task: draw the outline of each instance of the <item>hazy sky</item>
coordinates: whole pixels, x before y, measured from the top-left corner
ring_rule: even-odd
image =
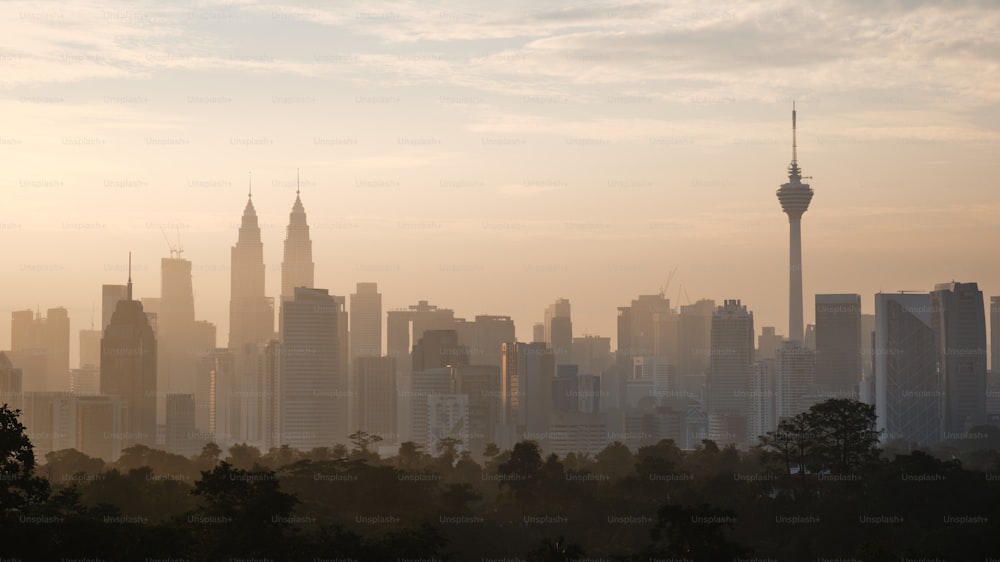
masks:
[[[124,282],[128,250],[134,252],[136,296],[159,295],[159,261],[178,237],[194,267],[197,315],[217,324],[220,344],[228,338],[229,261],[252,170],[255,206],[263,227],[269,294],[279,294],[281,247],[300,167],[303,200],[312,230],[317,286],[348,295],[358,281],[378,281],[387,310],[426,299],[468,318],[481,313],[513,315],[520,339],[529,339],[547,304],[562,296],[572,301],[574,332],[615,336],[616,309],[641,293],[655,293],[676,267],[670,300],[739,298],[755,312],[755,323],[787,333],[788,226],[774,193],[790,160],[790,100],[799,103],[799,161],[816,194],[803,222],[805,321],[811,323],[816,292],[858,292],[871,313],[876,290],[929,290],[937,281],[978,281],[987,296],[999,293],[1000,11],[995,2],[781,2],[611,2],[597,3],[391,2],[90,2],[2,2],[0,15],[0,319],[15,309],[62,306],[70,309],[75,366],[78,328],[89,327],[92,305],[100,318],[100,284]],[[0,348],[9,347],[9,320],[1,320]]]

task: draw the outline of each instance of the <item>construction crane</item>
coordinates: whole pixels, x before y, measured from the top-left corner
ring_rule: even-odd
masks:
[[[668,277],[665,284],[660,287],[659,295],[662,297],[665,297],[667,291],[676,273],[678,268],[676,267],[669,272]]]
[[[176,245],[171,244],[164,230],[161,226],[161,233],[162,233],[169,250],[170,257],[180,259],[183,252],[183,247],[181,246],[179,234],[179,228],[177,231],[177,241]]]

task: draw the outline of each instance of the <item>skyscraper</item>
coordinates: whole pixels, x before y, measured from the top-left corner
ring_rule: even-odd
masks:
[[[330,447],[346,441],[347,427],[338,423],[342,416],[340,398],[346,395],[347,389],[341,387],[340,366],[340,348],[338,324],[341,308],[326,289],[295,287],[293,299],[282,300],[280,316],[281,320],[282,352],[280,382],[280,422],[279,427],[280,443],[304,450],[320,447]]]
[[[819,393],[825,397],[848,398],[857,397],[856,387],[860,384],[862,368],[861,296],[856,294],[817,294],[815,298],[816,332],[815,382]]]
[[[762,327],[762,331],[758,338],[757,350],[755,356],[758,360],[771,359],[775,359],[777,353],[783,346],[784,337],[780,334],[776,334],[776,327]]]
[[[951,283],[937,284],[931,295],[931,323],[936,339],[937,363],[940,374],[943,394],[942,429],[947,440],[949,434],[962,434],[972,427],[986,423],[986,392],[987,388],[986,341],[986,325],[983,294],[976,283]]]
[[[502,369],[501,391],[503,403],[502,409],[504,424],[518,434],[513,437],[518,440],[522,438],[544,441],[545,434],[548,430],[549,415],[552,408],[552,381],[555,375],[555,359],[552,350],[547,348],[544,342],[514,342],[504,345],[504,357]]]
[[[157,378],[157,342],[141,302],[133,299],[130,273],[124,300],[119,301],[101,340],[101,367],[100,386],[102,395],[117,396],[123,409],[121,420],[121,447],[126,448],[134,444],[155,445],[156,432]]]
[[[803,342],[804,335],[803,320],[802,260],[801,243],[801,217],[808,208],[814,193],[809,184],[801,183],[802,177],[797,161],[796,130],[796,113],[793,102],[792,121],[793,127],[792,160],[788,170],[789,181],[781,186],[776,193],[783,210],[788,216],[790,228],[789,317],[789,339],[794,342]]]
[[[67,310],[61,307],[48,309],[46,318],[30,310],[13,311],[11,329],[11,352],[10,359],[16,367],[22,369],[25,391],[69,391],[69,342],[70,328]]]
[[[875,298],[874,377],[874,402],[877,418],[876,429],[883,432],[880,437],[883,442],[899,439],[923,445],[935,443],[941,439],[942,405],[942,391],[936,361],[936,339],[931,323],[930,294],[895,294],[877,293]]]
[[[396,371],[393,358],[386,356],[381,357],[359,356],[355,362],[354,409],[353,407],[354,428],[381,437],[387,442],[397,442],[397,394]]]
[[[544,326],[544,333],[545,341],[552,350],[557,364],[569,363],[573,337],[571,315],[571,306],[568,299],[560,298],[546,308]]]
[[[351,356],[355,361],[362,357],[380,357],[382,353],[382,295],[378,292],[377,283],[371,282],[358,282],[356,292],[350,295],[350,318]]]
[[[127,288],[126,285],[110,284],[104,284],[102,287],[102,323],[100,329],[102,333],[106,329],[117,306],[117,302],[125,298]]]
[[[244,210],[237,243],[231,250],[231,291],[229,348],[235,350],[247,344],[261,345],[273,337],[274,329],[274,320],[273,299],[266,298],[265,285],[265,268],[263,260],[263,247],[256,213],[252,203],[252,196],[248,196],[248,200]]]
[[[165,416],[166,450],[171,453],[186,456],[194,455],[199,451],[202,445],[196,437],[195,424],[195,398],[193,394],[170,393],[165,397]]]
[[[5,352],[0,352],[0,405],[7,404],[12,409],[20,409],[22,405],[22,370],[14,366]]]
[[[707,382],[707,408],[709,415],[710,437],[725,443],[745,444],[747,439],[747,420],[749,409],[749,384],[753,371],[754,349],[754,337],[753,314],[738,300],[725,300],[724,305],[717,308],[712,317],[710,366]]]
[[[991,373],[996,376],[1000,374],[1000,296],[993,296],[990,300],[990,312],[991,342],[990,346],[991,362]]]
[[[814,351],[796,342],[788,341],[777,351],[775,364],[776,370],[774,382],[775,388],[775,414],[778,422],[784,418],[789,418],[805,411],[817,401],[817,394],[814,387],[816,368],[816,355]]]
[[[293,298],[295,287],[303,287],[312,288],[314,283],[314,264],[312,258],[312,248],[309,230],[304,209],[300,197],[300,193],[297,187],[295,200],[289,218],[286,237],[284,244],[284,256],[282,264],[282,287],[281,294],[282,298]]]
[[[79,367],[99,367],[100,359],[100,341],[103,331],[94,329],[85,329],[79,331]]]
[[[161,294],[157,316],[158,364],[157,372],[161,395],[171,392],[195,393],[195,376],[196,352],[204,349],[195,349],[195,313],[192,277],[192,265],[190,261],[179,257],[179,251],[175,250],[177,257],[161,258]]]

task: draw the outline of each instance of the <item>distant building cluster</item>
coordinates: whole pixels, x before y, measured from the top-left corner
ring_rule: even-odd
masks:
[[[863,314],[859,294],[815,294],[815,324],[804,327],[800,223],[814,192],[802,179],[795,151],[793,109],[793,157],[788,181],[776,192],[790,223],[789,325],[787,338],[768,326],[756,331],[753,311],[739,299],[699,300],[674,306],[664,293],[640,295],[618,310],[616,350],[607,336],[574,335],[570,301],[560,298],[547,307],[529,342],[518,341],[509,315],[478,315],[470,320],[423,300],[404,309],[384,311],[376,282],[360,282],[349,298],[315,287],[309,223],[298,191],[288,220],[278,301],[266,294],[261,228],[249,193],[232,254],[228,345],[218,348],[215,324],[196,319],[190,263],[177,246],[161,263],[161,296],[135,300],[130,275],[126,285],[103,285],[101,326],[80,330],[80,365],[69,367],[70,320],[65,308],[13,311],[11,349],[0,353],[0,401],[20,409],[38,456],[67,447],[111,461],[135,443],[192,456],[210,441],[224,448],[243,442],[266,451],[284,445],[304,450],[345,444],[356,431],[382,438],[376,444],[388,453],[409,440],[433,455],[447,448],[480,458],[491,443],[504,450],[525,439],[537,441],[545,452],[595,454],[616,440],[634,448],[672,438],[681,448],[693,448],[706,439],[747,448],[781,422],[828,398],[853,398],[875,405],[882,440],[921,446],[965,437],[977,426],[1000,424],[1000,297],[991,297],[989,311],[976,283],[945,282],[924,293],[877,293],[872,314]],[[992,349],[992,366],[987,365],[987,345]],[[987,343],[987,314],[993,339]]]

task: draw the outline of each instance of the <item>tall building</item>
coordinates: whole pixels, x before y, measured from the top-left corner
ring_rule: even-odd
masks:
[[[776,332],[776,327],[762,327],[761,333],[758,337],[757,349],[755,356],[759,360],[768,359],[774,359],[778,351],[783,347],[784,337]]]
[[[679,320],[670,306],[670,301],[662,293],[652,295],[639,295],[637,299],[632,300],[630,307],[619,307],[619,320],[627,325],[619,325],[618,356],[623,357],[656,356],[668,358],[673,361],[677,361],[677,332]]]
[[[49,452],[76,447],[77,424],[76,397],[67,392],[24,392],[23,397],[23,412],[21,420],[33,445],[36,458],[44,458]]]
[[[708,372],[710,361],[712,319],[715,309],[715,301],[708,299],[701,299],[694,303],[680,306],[679,329],[679,342],[680,370],[683,375],[703,375]]]
[[[881,438],[883,442],[900,439],[921,445],[933,444],[941,440],[942,412],[942,390],[937,366],[936,341],[931,318],[931,300],[929,294],[897,294],[877,293],[875,298],[874,377],[873,397],[877,416],[876,429],[882,431]]]
[[[571,306],[569,300],[560,298],[546,308],[544,322],[544,335],[545,341],[552,350],[557,364],[569,363],[573,337],[572,333]]]
[[[194,393],[196,384],[195,379],[196,354],[206,348],[196,349],[195,336],[195,311],[191,261],[179,257],[180,250],[172,250],[176,257],[161,258],[161,294],[157,316],[158,366],[158,380],[161,397],[173,392]],[[212,344],[208,349],[215,348]]]
[[[873,380],[874,365],[873,356],[873,348],[875,325],[875,314],[861,314],[861,342],[862,364],[862,377],[863,381],[869,381]],[[867,384],[862,384],[862,391],[867,390]]]
[[[100,358],[100,342],[103,332],[95,329],[85,329],[79,331],[79,368],[92,367],[99,368]]]
[[[265,266],[263,260],[263,246],[261,240],[261,233],[256,213],[252,203],[252,197],[248,196],[236,245],[231,248],[231,290],[229,348],[235,350],[247,344],[263,344],[274,336],[274,300],[266,297],[265,286]]]
[[[750,445],[756,443],[760,436],[776,429],[778,421],[776,413],[776,357],[778,352],[776,351],[775,356],[760,358],[753,363],[753,370],[749,385],[749,405],[748,436]]]
[[[122,434],[121,447],[126,448],[134,444],[155,445],[156,434],[157,378],[157,344],[153,331],[141,302],[132,298],[132,284],[130,273],[125,299],[119,301],[101,341],[101,370],[100,380],[101,394],[118,397],[123,411],[121,422]]]
[[[776,355],[775,392],[775,414],[778,421],[785,418],[790,418],[804,411],[817,402],[817,393],[815,389],[816,360],[816,353],[797,342],[790,341],[785,343]]]
[[[406,309],[388,311],[386,322],[387,354],[395,359],[398,372],[403,373],[408,373],[412,364],[410,357],[411,347],[411,342],[418,342],[427,329],[453,329],[455,321],[454,311],[428,304],[428,301],[422,300],[415,305],[411,305]]]
[[[203,445],[196,437],[195,422],[195,398],[193,394],[170,393],[166,396],[165,405],[166,413],[165,420],[166,448],[167,452],[184,456],[196,455]]]
[[[931,295],[931,325],[934,331],[936,340],[937,361],[943,392],[942,429],[947,440],[952,435],[966,433],[970,427],[986,424],[987,369],[986,358],[986,324],[983,293],[978,289],[977,283],[964,283],[951,282],[936,285]]]
[[[355,362],[353,422],[354,429],[364,431],[381,437],[388,443],[397,442],[397,384],[396,369],[393,357],[385,357],[359,356]]]
[[[339,423],[346,404],[347,389],[341,386],[340,362],[339,320],[342,307],[326,289],[295,287],[293,299],[283,300],[281,306],[282,370],[280,376],[280,428],[281,444],[304,450],[320,447],[329,447],[345,442],[348,434],[346,424]]]
[[[104,284],[102,287],[102,316],[101,333],[106,329],[117,306],[118,301],[123,300],[126,295],[127,286],[116,284]]]
[[[46,318],[30,310],[13,311],[11,329],[11,351],[10,358],[14,365],[22,369],[25,391],[69,391],[69,352],[70,326],[67,309],[61,307],[48,309]]]
[[[544,342],[514,342],[504,345],[504,359],[502,369],[502,384],[503,416],[504,424],[516,431],[518,440],[522,438],[540,440],[544,440],[552,407],[552,381],[555,375],[555,358],[552,350],[547,348]]]
[[[448,330],[426,330],[413,348],[412,355],[412,371],[415,372],[435,368],[469,364],[466,347],[459,345],[457,331],[450,329]]]
[[[506,342],[512,342],[516,340],[515,327],[513,320],[508,316],[490,315],[477,315],[473,324],[471,341],[465,342],[465,346],[468,350],[469,362],[473,365],[489,365],[499,368],[502,363],[502,345]]]
[[[121,404],[117,397],[102,395],[90,395],[88,396],[76,396],[76,449],[80,452],[89,456],[103,459],[107,462],[116,461],[120,456],[122,447]]]
[[[409,440],[414,442],[423,447],[426,452],[433,454],[438,453],[430,447],[432,440],[432,435],[430,428],[432,418],[431,405],[436,403],[438,397],[451,394],[452,383],[451,367],[441,366],[412,372],[411,388],[409,392],[410,404],[410,432]]]
[[[858,394],[857,388],[861,381],[862,362],[861,296],[856,294],[816,294],[815,299],[816,331],[815,382],[819,393],[826,398],[856,398]]]
[[[234,374],[235,361],[233,352],[225,347],[204,352],[199,356],[197,366],[197,376],[198,382],[195,395],[195,425],[198,432],[208,437],[221,446],[237,442],[240,434],[236,381]]]
[[[312,247],[306,215],[300,197],[300,193],[297,186],[295,200],[289,218],[286,237],[284,244],[284,256],[282,264],[282,285],[281,294],[282,298],[293,298],[295,287],[303,287],[312,288],[314,283],[314,264],[312,258]]]
[[[6,404],[12,409],[20,409],[22,405],[23,388],[22,387],[22,373],[21,369],[15,367],[5,352],[0,352],[0,405]]]
[[[351,357],[355,360],[362,357],[373,357],[377,358],[382,356],[382,295],[378,292],[377,283],[371,282],[358,282],[355,294],[350,294],[350,331]]]
[[[581,373],[598,375],[612,368],[613,358],[611,351],[611,338],[605,336],[586,335],[579,337],[574,337],[573,342],[572,362],[578,365]]]
[[[715,435],[714,439],[724,443],[746,444],[747,438],[747,427],[749,408],[749,383],[753,372],[754,350],[754,338],[753,313],[738,300],[725,300],[723,306],[718,307],[712,317],[711,332],[711,357],[707,385],[707,408],[709,416],[710,435]]]
[[[502,421],[501,410],[502,375],[501,367],[492,365],[462,365],[452,367],[452,394],[467,396],[468,412],[468,428],[466,449],[476,456],[481,455],[487,443],[496,442],[498,429]]]
[[[995,375],[1000,375],[1000,296],[993,296],[990,300],[990,322],[991,342],[990,346],[991,362],[991,372]]]
[[[802,183],[802,174],[797,162],[796,129],[796,113],[793,102],[792,120],[793,140],[792,146],[793,151],[791,164],[788,169],[789,181],[781,186],[776,193],[784,212],[788,215],[790,230],[789,310],[789,339],[794,342],[804,342],[801,235],[801,217],[808,208],[814,193],[809,184]]]

